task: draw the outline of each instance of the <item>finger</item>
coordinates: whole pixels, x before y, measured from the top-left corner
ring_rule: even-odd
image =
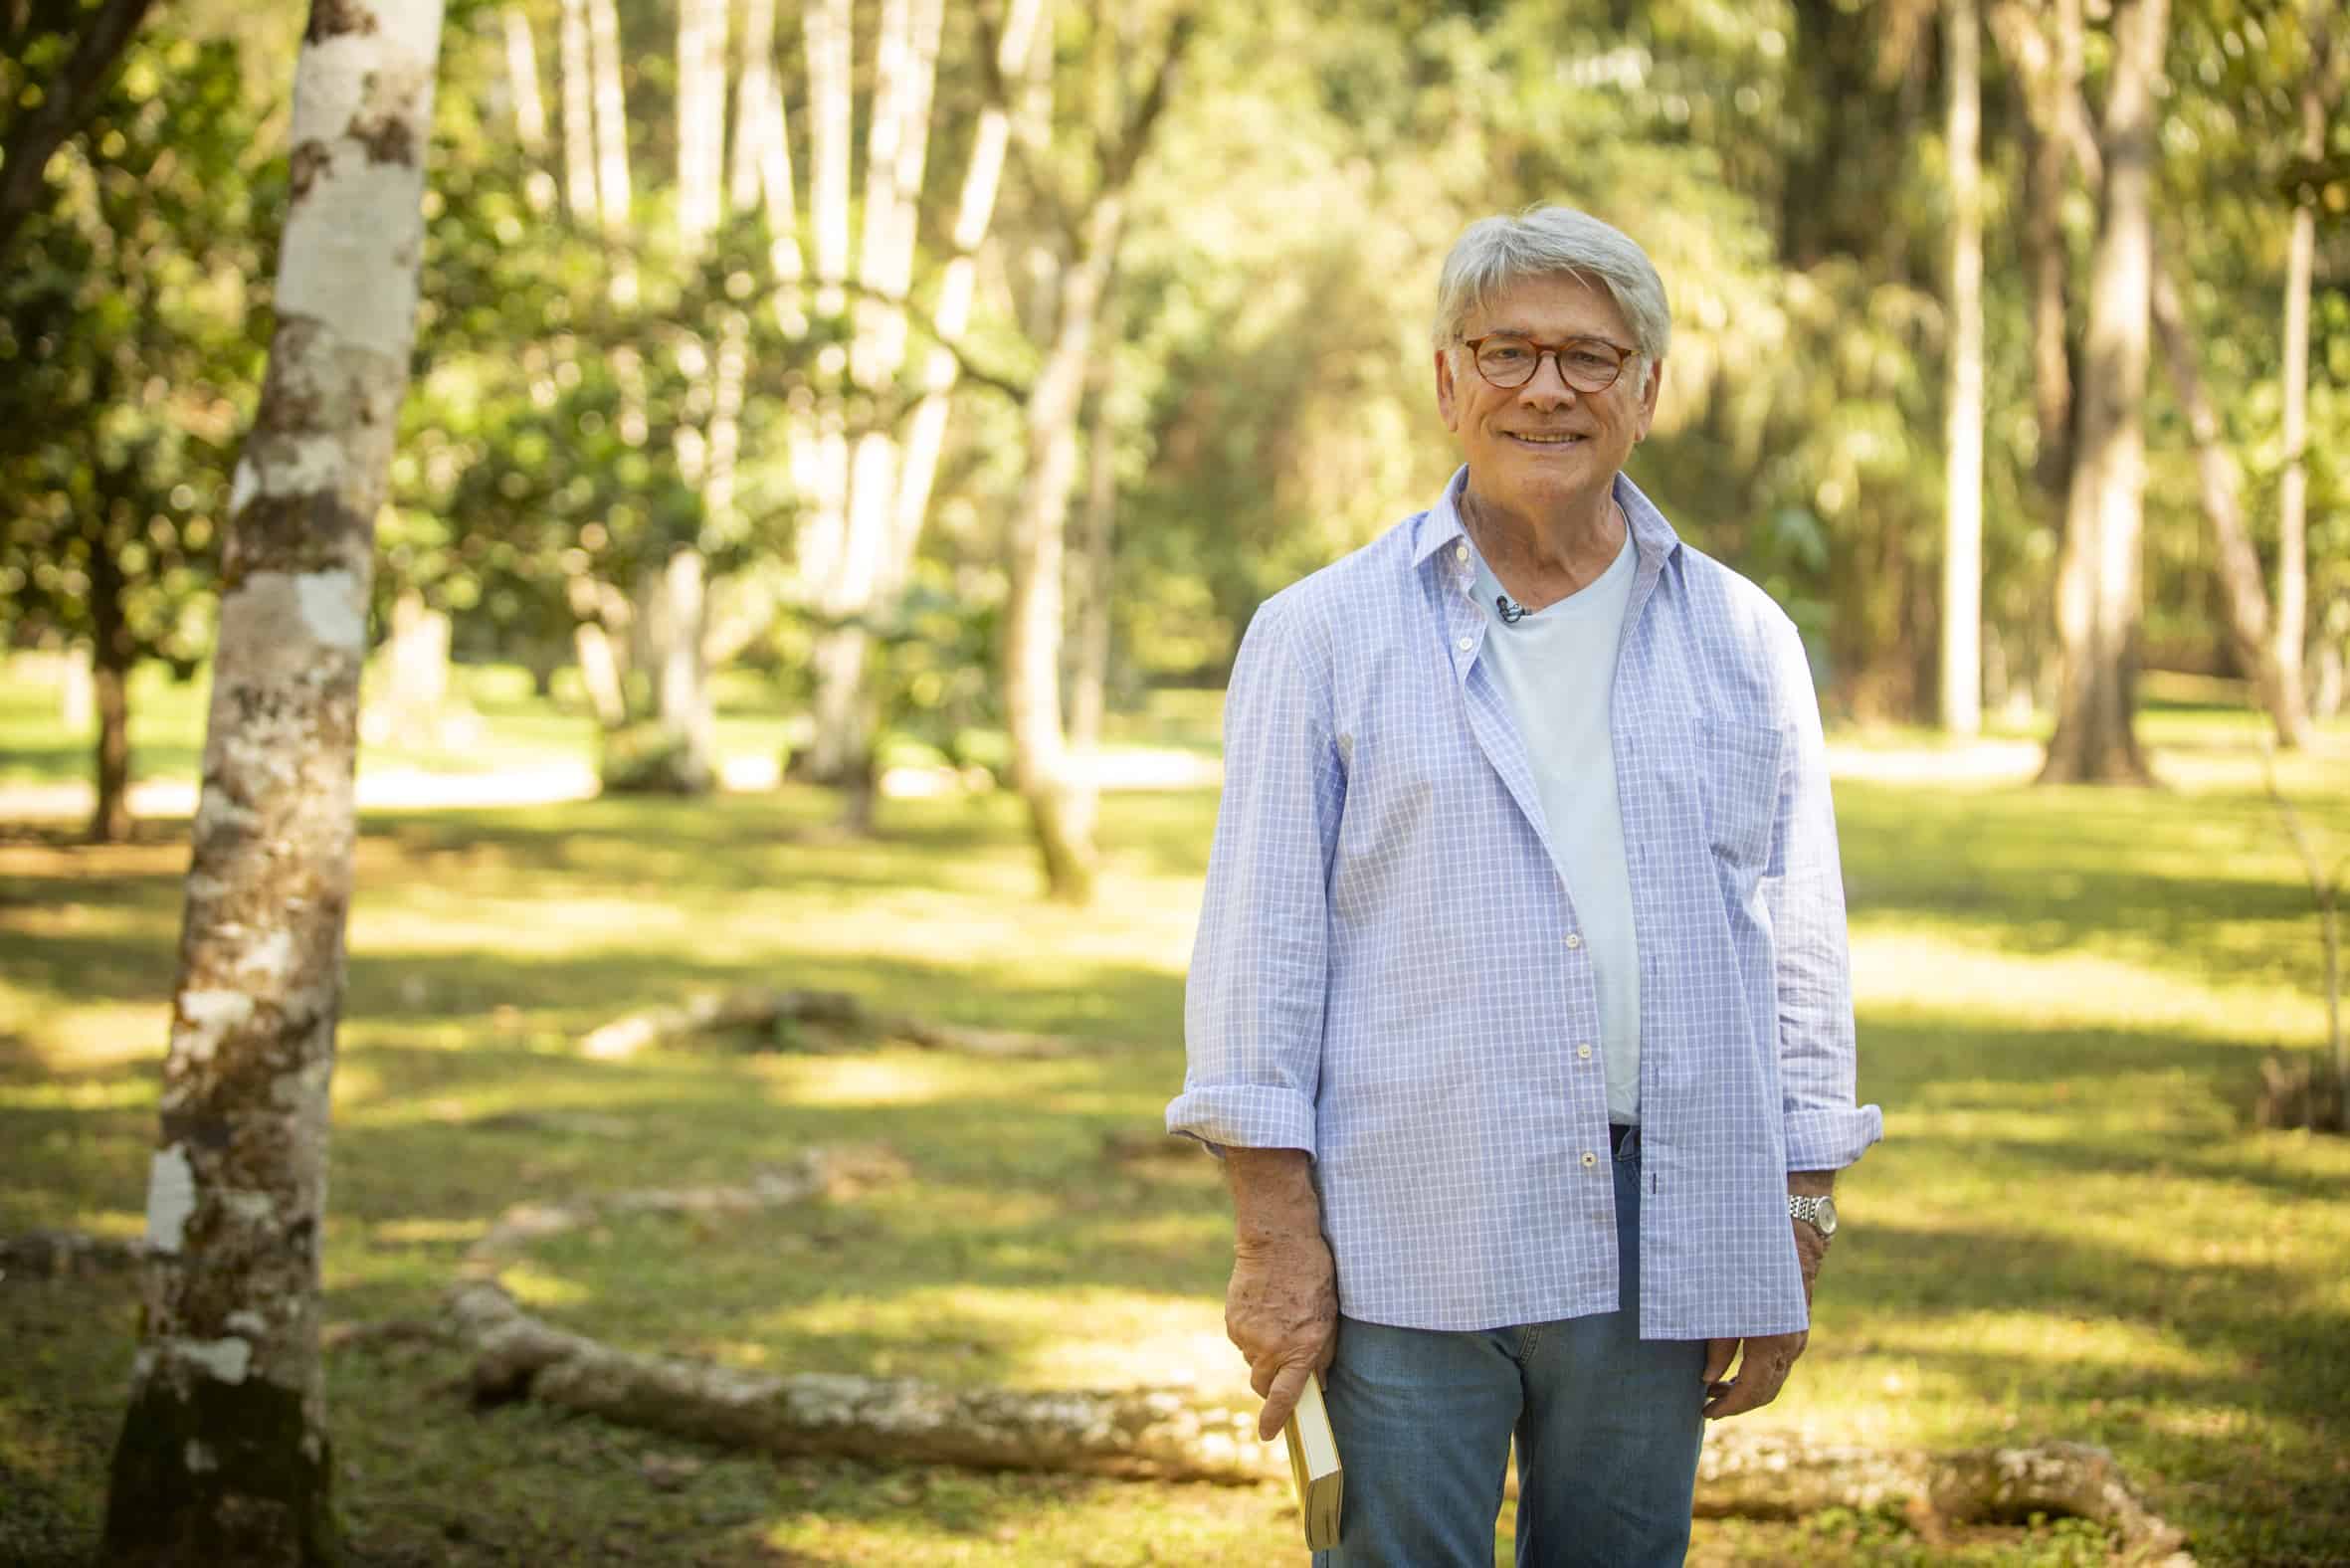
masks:
[[[1283,1367],[1273,1380],[1260,1420],[1260,1437],[1268,1442],[1280,1433],[1312,1370],[1304,1363]]]
[[[1720,1382],[1728,1371],[1740,1341],[1734,1338],[1719,1338],[1707,1340],[1707,1351],[1701,1382],[1709,1388]]]
[[[1774,1400],[1784,1383],[1790,1362],[1779,1355],[1765,1353],[1758,1355],[1750,1345],[1739,1365],[1738,1376],[1726,1385],[1723,1393],[1708,1403],[1703,1412],[1705,1419],[1720,1420],[1764,1407]]]

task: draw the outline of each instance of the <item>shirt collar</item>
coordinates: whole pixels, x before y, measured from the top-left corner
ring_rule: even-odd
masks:
[[[1681,543],[1668,521],[1629,478],[1619,472],[1614,483],[1614,497],[1625,510],[1635,549],[1644,567],[1660,570]],[[1466,487],[1468,469],[1464,464],[1449,481],[1437,505],[1420,515],[1414,540],[1413,563],[1418,568],[1448,544],[1468,540],[1457,503]]]

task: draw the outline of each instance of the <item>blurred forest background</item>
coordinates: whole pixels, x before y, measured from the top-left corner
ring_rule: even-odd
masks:
[[[414,380],[380,538],[371,740],[441,723],[448,663],[508,662],[595,725],[608,784],[709,788],[711,671],[753,678],[801,776],[859,786],[895,748],[1059,780],[1064,742],[1152,686],[1218,684],[1257,602],[1432,498],[1453,459],[1430,405],[1428,307],[1442,251],[1474,216],[1559,199],[1618,221],[1653,251],[1676,308],[1661,429],[1631,471],[1689,539],[1761,580],[1807,630],[1834,715],[1898,723],[1943,717],[1944,577],[1946,519],[1979,508],[1980,706],[2011,731],[2055,707],[2062,666],[2056,592],[2104,204],[2094,162],[2114,44],[2097,5],[1861,3],[1054,6],[1011,81],[996,8],[936,7],[897,91],[872,7],[458,4],[445,29]],[[98,828],[121,832],[127,675],[146,662],[200,672],[232,468],[267,348],[295,14],[194,0],[152,16],[10,225],[0,320],[0,639],[96,667],[68,695],[98,719]],[[2160,44],[2151,221],[2176,357],[2149,377],[2139,666],[2202,676],[2257,677],[2252,650],[2290,638],[2296,708],[2339,709],[2350,621],[2350,188],[2326,5],[2177,0]],[[29,30],[5,66],[10,99],[38,101],[71,36]],[[1980,364],[1980,466],[1944,462],[1971,349]],[[1952,158],[1959,17],[1980,115]],[[1955,306],[1954,237],[1979,228],[1979,304]],[[2267,622],[2242,641],[2244,595]],[[2232,540],[2258,559],[2232,579]]]
[[[1258,603],[1433,499],[1456,460],[1433,408],[1429,313],[1441,256],[1471,219],[1553,200],[1609,218],[1652,252],[1675,311],[1659,428],[1628,470],[1689,540],[1759,580],[1804,629],[1832,728],[1864,1062],[1890,1135],[1856,1175],[1811,1353],[1763,1436],[1929,1457],[2047,1441],[2098,1443],[2206,1563],[2339,1563],[2350,1532],[2350,1148],[2308,1128],[2342,1115],[2334,914],[2350,833],[2350,24],[2333,0],[451,0],[441,29],[412,371],[375,535],[350,926],[321,1270],[337,1506],[359,1562],[1262,1563],[1295,1526],[1276,1491],[863,1449],[744,1456],[684,1421],[590,1420],[488,1370],[447,1292],[482,1269],[540,1325],[745,1374],[915,1379],[935,1396],[1173,1385],[1212,1405],[1249,1403],[1218,1321],[1230,1227],[1212,1169],[1156,1135],[1182,1072],[1180,988],[1216,800],[1220,688]],[[117,1264],[137,1256],[183,917],[227,534],[271,356],[281,232],[320,170],[289,150],[301,10],[209,0],[0,0],[0,1561],[80,1562],[98,1533],[136,1328]],[[1695,1562],[2074,1565],[2151,1551],[2164,1529],[2046,1498],[2001,1513],[1851,1503],[1701,1526]]]

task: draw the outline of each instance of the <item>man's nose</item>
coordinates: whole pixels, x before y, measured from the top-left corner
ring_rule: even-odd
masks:
[[[1519,389],[1520,400],[1546,409],[1572,404],[1579,395],[1566,381],[1555,353],[1546,351],[1541,354],[1534,375]]]

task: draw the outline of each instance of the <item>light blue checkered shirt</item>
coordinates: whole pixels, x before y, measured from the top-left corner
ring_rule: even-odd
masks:
[[[1478,656],[1489,622],[1471,596],[1476,561],[1455,508],[1465,470],[1436,506],[1266,602],[1245,636],[1226,702],[1224,790],[1187,993],[1188,1077],[1166,1125],[1215,1145],[1299,1148],[1310,1153],[1346,1316],[1400,1326],[1463,1331],[1615,1310],[1620,1291],[1603,1060],[1595,989],[1571,894],[1554,867],[1523,739]],[[1639,559],[1614,685],[1612,730],[1638,936],[1642,1005],[1641,1333],[1653,1339],[1763,1335],[1808,1324],[1786,1202],[1785,1172],[1844,1168],[1882,1134],[1878,1108],[1856,1105],[1856,1056],[1842,883],[1818,706],[1797,630],[1760,589],[1686,544],[1629,480],[1616,482]]]

